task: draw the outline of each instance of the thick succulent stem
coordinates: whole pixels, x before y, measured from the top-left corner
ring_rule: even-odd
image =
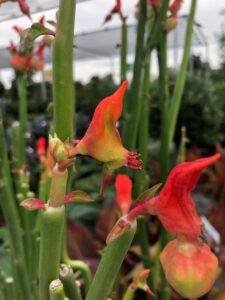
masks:
[[[25,255],[22,241],[21,230],[21,226],[17,208],[16,207],[15,200],[13,196],[12,182],[10,174],[9,163],[7,155],[7,150],[4,135],[3,124],[1,119],[0,121],[0,175],[2,182],[0,189],[1,197],[1,205],[5,219],[6,220],[10,235],[10,240],[12,252],[13,261],[13,265],[16,273],[16,279],[20,288],[20,294],[23,300],[28,300],[32,299],[27,271],[26,264]]]
[[[60,4],[56,34],[53,47],[53,88],[54,122],[55,131],[60,139],[65,142],[68,137],[71,141],[74,135],[75,100],[75,95],[73,77],[73,48],[74,26],[76,0],[60,0]]]
[[[49,290],[50,300],[63,300],[65,299],[64,290],[62,282],[58,279],[56,279],[51,282],[49,286]]]
[[[105,300],[110,292],[112,288],[125,256],[128,251],[134,236],[136,229],[136,222],[134,221],[131,226],[126,229],[123,234],[108,244],[104,250],[103,255],[94,278],[91,285],[90,289],[86,298],[86,300]]]
[[[66,264],[61,264],[60,266],[59,277],[64,286],[65,294],[69,299],[78,300],[82,300],[82,299],[79,287],[78,286],[76,283],[74,274],[72,269],[71,266],[65,265]]]
[[[52,281],[58,278],[58,273],[60,259],[60,255],[62,243],[62,236],[64,227],[65,209],[63,205],[58,207],[49,207],[42,213],[41,220],[41,232],[40,239],[41,237],[40,249],[39,272],[39,299],[44,300],[49,300],[49,286]]]

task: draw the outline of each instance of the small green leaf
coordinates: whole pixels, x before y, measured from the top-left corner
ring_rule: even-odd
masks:
[[[154,196],[154,194],[158,191],[162,184],[163,183],[158,183],[160,184],[157,184],[150,188],[146,190],[138,196],[139,197],[135,200],[135,204],[137,202],[142,202],[148,199],[153,196]]]
[[[35,23],[29,28],[25,29],[22,33],[20,41],[20,45],[19,52],[21,55],[25,55],[31,52],[33,47],[34,42],[36,38],[42,35],[55,35],[54,31],[51,30],[47,28],[43,25],[39,23]]]

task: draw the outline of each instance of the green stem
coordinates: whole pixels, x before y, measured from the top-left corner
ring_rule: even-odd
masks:
[[[137,35],[135,55],[135,59],[133,71],[133,78],[131,84],[130,91],[128,97],[129,97],[128,110],[129,115],[125,127],[124,132],[124,136],[123,138],[124,144],[129,150],[133,150],[135,148],[138,128],[138,121],[140,116],[141,108],[141,102],[136,100],[140,98],[139,97],[141,78],[141,73],[143,58],[144,35],[145,31],[146,17],[146,10],[147,12],[146,5],[147,5],[146,0],[140,0],[140,13],[138,22]]]
[[[60,0],[60,4],[56,34],[53,47],[53,88],[54,122],[55,131],[60,139],[65,142],[67,138],[72,141],[74,134],[75,100],[75,95],[73,77],[73,48],[74,26],[76,0]]]
[[[74,274],[72,269],[71,266],[68,266],[64,264],[61,264],[60,266],[59,277],[64,286],[65,294],[69,299],[76,300],[82,300],[81,293],[80,295],[80,290],[76,283]]]
[[[142,101],[142,105],[141,116],[139,122],[138,143],[139,149],[143,163],[143,169],[135,173],[134,187],[134,191],[135,197],[139,195],[142,191],[146,189],[147,184],[147,180],[145,178],[146,166],[148,155],[149,126],[149,118],[150,96],[149,92],[150,88],[150,62],[151,52],[150,48],[147,54],[148,59],[143,67],[142,73],[144,73],[143,78],[142,89],[141,93]],[[148,234],[147,225],[143,217],[138,217],[138,226],[137,230],[139,243],[141,250],[142,256],[142,260],[144,267],[148,269],[152,269],[152,264],[151,259],[149,253],[149,249]],[[152,272],[148,279],[148,283],[153,291],[155,290],[151,281]],[[148,35],[152,34],[151,33],[151,27],[152,25],[149,21],[148,28]],[[147,295],[148,299],[151,299],[151,295]]]
[[[59,279],[55,279],[57,280],[52,281],[49,286],[49,288],[50,300],[64,300],[64,292],[63,285]]]
[[[181,66],[178,74],[174,91],[172,97],[170,110],[169,121],[169,133],[168,131],[169,138],[169,142],[168,140],[169,145],[172,143],[175,131],[177,119],[181,101],[181,98],[183,93],[186,76],[188,63],[190,54],[192,35],[193,29],[194,19],[196,8],[197,0],[192,0],[191,5],[190,12],[188,17],[186,33],[183,56]]]
[[[121,33],[121,49],[120,66],[120,71],[121,73],[120,78],[121,84],[125,79],[126,81],[127,63],[127,29],[126,20],[124,20],[122,24]]]
[[[6,142],[5,143],[3,124],[1,119],[0,124],[0,176],[2,183],[0,188],[1,196],[1,205],[6,222],[9,229],[11,246],[12,250],[13,263],[15,270],[16,274],[16,278],[18,282],[20,289],[21,296],[23,300],[28,300],[32,299],[29,283],[25,260],[24,248],[23,247],[20,222],[18,213],[13,195],[12,183],[10,174],[9,163],[7,155]]]
[[[151,30],[151,34],[149,35],[146,43],[144,56],[144,60],[146,59],[148,55],[148,51],[152,51],[157,46],[164,31],[165,27],[165,21],[166,19],[169,2],[169,0],[165,0],[160,3],[162,5],[161,9],[154,22]]]
[[[167,36],[165,32],[161,37],[158,49],[159,76],[160,103],[161,109],[161,144],[160,151],[161,173],[161,179],[164,183],[168,175],[169,167],[169,154],[168,131],[168,127],[169,91],[168,69],[167,66]],[[162,269],[162,289],[161,291],[162,295],[162,299],[165,300],[170,299],[167,280]],[[161,245],[163,249],[168,240],[168,234],[166,230],[161,226]]]
[[[68,172],[66,168],[64,171],[60,171],[58,168],[58,167],[57,163],[56,165],[53,169],[52,173],[52,177],[50,190],[49,197],[48,205],[51,207],[60,207],[64,202],[64,197],[66,193],[68,174]]]
[[[62,261],[66,264],[71,266],[74,271],[80,271],[84,282],[84,288],[86,295],[88,291],[89,290],[92,279],[92,275],[89,268],[87,264],[82,261],[78,260],[73,260],[69,259],[67,250],[66,246],[66,242],[63,243],[62,252]]]
[[[64,205],[59,207],[49,207],[42,213],[41,220],[40,237],[41,241],[40,246],[39,274],[39,299],[44,300],[49,300],[49,286],[52,280],[58,278],[58,272],[60,257],[63,230],[64,226],[65,210]]]
[[[11,127],[11,137],[12,153],[12,157],[13,169],[16,169],[17,171],[21,168],[22,164],[22,162],[24,159],[24,152],[23,145],[21,148],[22,143],[21,145],[21,132],[20,123],[18,122],[14,122]],[[19,174],[15,173],[16,185],[17,190],[18,188],[18,175]]]
[[[134,297],[135,290],[134,289],[131,285],[129,285],[122,299],[123,300],[132,300]]]
[[[91,285],[90,289],[86,298],[86,300],[103,300],[107,299],[107,295],[108,295],[112,288],[123,261],[127,252],[128,251],[134,236],[136,229],[136,222],[133,222],[131,226],[125,230],[123,234],[108,244],[103,253],[101,260],[94,278]]]
[[[8,299],[12,300],[16,300],[16,295],[15,288],[14,279],[11,277],[6,277],[5,280],[6,294],[7,292]]]
[[[27,118],[28,120],[27,113],[27,80],[26,75],[19,75],[17,81],[18,79],[18,86],[19,106],[19,117],[20,135],[20,139],[18,144],[17,147],[19,147],[20,159],[20,167],[21,167],[23,163],[24,165],[26,161],[25,152],[26,154],[25,147],[26,142],[25,138],[25,135],[27,127]]]
[[[167,35],[162,33],[161,37],[158,52],[159,74],[159,88],[160,92],[161,120],[161,145],[160,150],[161,172],[161,179],[164,183],[168,175],[169,165],[168,166],[169,159],[169,155],[168,132],[168,120],[169,98],[169,82],[168,78],[167,57]]]
[[[162,300],[170,300],[170,297],[169,288],[165,274],[161,265],[159,266],[161,266],[160,270],[161,274],[162,285],[161,290],[161,294]],[[160,245],[162,250],[165,247],[168,241],[168,232],[161,226]],[[159,257],[158,258],[159,260]]]

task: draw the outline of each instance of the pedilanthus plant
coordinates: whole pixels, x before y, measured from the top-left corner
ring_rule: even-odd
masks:
[[[68,173],[67,168],[74,162],[76,154],[89,155],[104,163],[103,178],[100,195],[103,196],[106,185],[110,180],[114,170],[124,165],[131,168],[139,170],[142,164],[139,153],[130,152],[122,145],[116,123],[122,112],[123,97],[128,83],[124,81],[121,86],[113,95],[106,98],[96,108],[93,118],[87,131],[83,138],[73,147],[65,142],[68,137],[71,143],[73,135],[73,115],[74,109],[72,81],[72,48],[75,1],[66,1],[62,0],[60,6],[59,20],[54,45],[54,109],[55,129],[59,136],[49,137],[50,154],[55,162],[52,166],[52,179],[48,201],[42,201],[33,197],[22,202],[22,206],[32,209],[42,209],[39,278],[39,294],[41,300],[58,299],[64,299],[63,284],[56,278],[60,277],[59,268],[60,256],[65,216],[65,204],[73,201],[90,199],[85,193],[78,191],[67,194],[68,180]],[[169,177],[165,186],[159,195],[149,199],[155,188],[146,192],[139,197],[135,207],[130,210],[131,202],[131,183],[127,177],[119,177],[130,189],[126,191],[118,178],[117,183],[118,196],[117,202],[121,209],[122,216],[117,223],[107,239],[107,245],[104,250],[102,258],[86,299],[91,300],[106,299],[111,290],[121,265],[133,239],[136,229],[136,217],[147,212],[158,215],[166,229],[179,235],[174,243],[169,244],[162,253],[161,258],[168,280],[175,289],[183,295],[193,298],[200,295],[209,289],[213,282],[217,264],[208,247],[201,239],[201,222],[196,214],[189,193],[196,183],[199,173],[203,168],[217,160],[220,156],[216,156],[198,161],[188,165],[180,165],[180,169],[174,169]],[[165,20],[168,3],[167,1],[161,11],[154,6],[157,17],[153,27],[153,33],[150,37],[150,53],[160,39],[158,34],[165,24],[161,21]],[[202,278],[196,282],[196,262],[201,260],[211,259],[212,263],[209,269],[213,273],[208,283],[202,285]],[[56,34],[36,25],[26,32],[25,40],[28,36],[28,50],[36,29],[40,29],[40,34]],[[140,36],[143,43],[146,14],[146,0],[141,0],[142,8],[140,27]],[[170,262],[172,259],[184,275],[181,282]],[[187,262],[191,268],[189,273],[185,273],[182,267],[182,263],[187,261],[187,257],[191,252],[191,259]],[[140,74],[142,49],[142,42],[138,50],[138,74]],[[110,13],[118,13],[121,17],[120,0]],[[179,6],[174,5],[169,8],[175,18]],[[133,87],[136,94],[140,89],[140,78],[135,77],[139,84]],[[65,92],[69,102],[65,110],[64,99]],[[64,57],[66,46],[70,51],[68,57]],[[136,131],[132,136],[132,148],[134,147],[133,142],[136,138]],[[184,285],[192,285],[194,292],[190,293],[190,288]],[[65,61],[66,63],[67,77],[63,68]],[[134,119],[139,119],[138,114],[134,113]],[[54,279],[60,288],[54,287]],[[157,5],[157,1],[149,1],[153,3]],[[43,157],[40,152],[40,162]],[[203,255],[199,259],[199,252]],[[185,276],[189,279],[185,283]],[[69,27],[68,20],[72,21]],[[140,104],[138,111],[142,108]]]

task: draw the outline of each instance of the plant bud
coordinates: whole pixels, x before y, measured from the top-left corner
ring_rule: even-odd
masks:
[[[175,239],[167,244],[160,256],[160,260],[162,264],[166,277],[169,283],[181,296],[185,298],[192,299],[198,298],[205,294],[210,290],[214,283],[216,276],[217,272],[218,262],[217,258],[211,251],[208,245],[205,243],[202,244],[196,240],[197,241],[193,241],[181,240]]]
[[[53,138],[50,134],[49,139],[49,151],[51,155],[54,159],[55,161],[59,163],[63,161],[68,159],[69,155],[69,151],[65,144],[58,138],[56,134],[55,134]]]

